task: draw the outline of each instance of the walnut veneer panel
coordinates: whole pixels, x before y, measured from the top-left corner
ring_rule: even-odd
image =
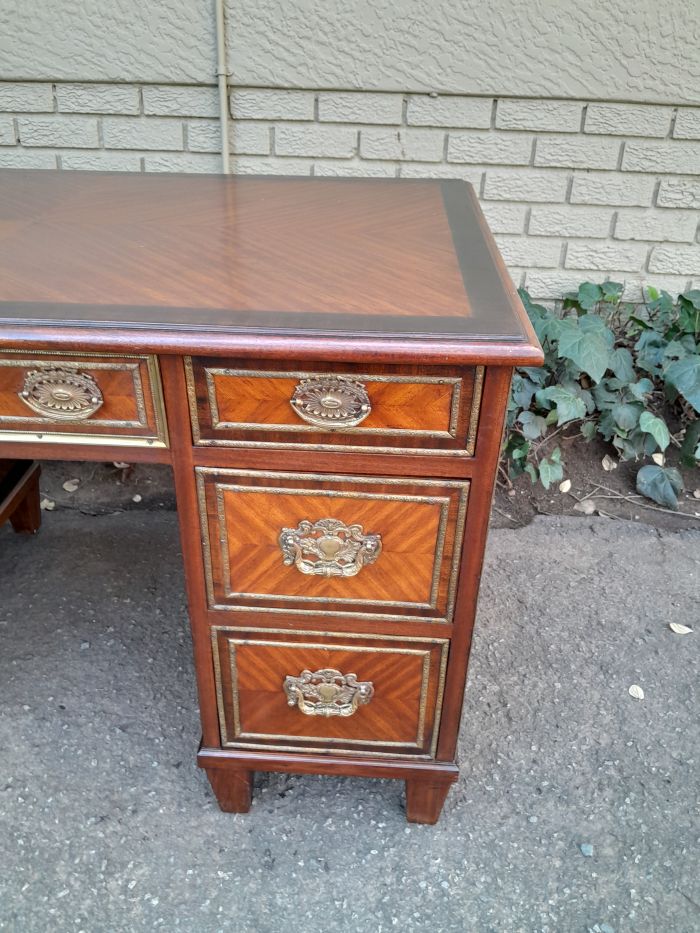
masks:
[[[210,608],[268,607],[303,613],[310,611],[345,612],[449,622],[453,612],[469,482],[387,479],[317,474],[267,473],[197,468]],[[359,529],[361,535],[381,538],[381,550],[377,557],[371,554],[355,575],[324,576],[311,571],[320,569],[313,555],[304,564],[306,573],[290,558],[287,562],[280,538],[283,531],[295,532],[303,522],[314,523],[329,519]],[[330,548],[338,547],[338,539],[331,536]]]
[[[167,445],[167,432],[157,358],[146,355],[112,355],[104,354],[5,351],[0,351],[0,439],[28,440],[58,443],[84,443],[128,445]],[[92,391],[100,398],[99,408],[85,417],[71,417],[61,412],[61,404],[68,403],[90,408]],[[43,380],[32,394],[33,408],[22,396],[37,375]],[[71,383],[72,376],[79,380]]]
[[[334,364],[311,366],[292,361],[285,364],[272,362],[256,367],[246,361],[209,357],[186,360],[194,440],[200,446],[273,446],[283,444],[306,450],[317,445],[337,449],[420,450],[473,456],[482,389],[483,367],[456,368],[419,366],[395,368],[369,365],[363,367]],[[370,411],[357,426],[320,427],[306,422],[291,403],[301,385],[315,381],[342,386],[347,379],[364,390]]]
[[[443,640],[355,637],[346,635],[335,638],[316,632],[274,633],[264,630],[244,630],[216,627],[213,637],[222,746],[226,747],[279,748],[373,756],[433,756],[441,708],[448,643]],[[307,702],[299,696],[298,678],[306,671],[310,675],[332,671],[321,688],[328,692]],[[371,695],[357,702],[358,686]]]

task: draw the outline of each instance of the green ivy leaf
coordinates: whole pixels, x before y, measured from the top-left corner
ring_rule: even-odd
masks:
[[[578,322],[568,318],[560,322],[560,328],[558,348],[559,355],[573,361],[579,369],[586,373],[597,383],[601,381],[609,365],[610,355],[609,342],[601,331],[592,329],[586,332],[580,327]]]
[[[633,360],[631,352],[626,348],[618,348],[613,351],[610,360],[610,366],[616,377],[624,383],[629,383],[633,381],[635,377],[635,372]]]
[[[610,303],[618,303],[621,299],[624,288],[623,284],[617,282],[609,281],[601,284],[601,289],[603,293],[603,301]]]
[[[682,304],[687,302],[693,306],[696,310],[700,310],[700,289],[693,289],[683,293],[679,297],[679,302]]]
[[[527,463],[524,468],[524,471],[530,478],[532,484],[536,483],[537,479],[537,471],[533,464]]]
[[[539,472],[540,480],[545,489],[549,489],[550,485],[563,479],[563,466],[559,461],[559,457],[555,458],[555,454],[560,453],[557,447],[549,458],[543,458],[539,464]]]
[[[639,418],[639,426],[642,432],[649,434],[653,437],[661,451],[665,450],[670,442],[670,433],[665,423],[661,418],[654,415],[648,411],[644,411]]]
[[[599,301],[601,301],[604,293],[602,287],[596,284],[587,282],[580,285],[576,297],[581,308],[587,311],[591,311]]]
[[[664,374],[665,381],[669,383],[694,407],[696,411],[700,413],[700,355],[695,354],[673,362],[666,367]]]
[[[692,422],[686,430],[683,442],[680,451],[681,464],[692,469],[700,459],[700,419]]]
[[[543,435],[546,431],[546,423],[545,418],[529,411],[524,411],[517,417],[522,427],[523,435],[529,440],[534,440]]]
[[[652,393],[654,389],[653,383],[648,378],[642,378],[641,380],[629,384],[628,389],[631,395],[636,399],[640,401],[644,401],[646,396]]]
[[[677,469],[655,465],[646,465],[637,472],[636,486],[639,493],[663,506],[674,510],[678,510],[678,494],[683,490],[683,482],[680,474]]]
[[[582,399],[560,386],[552,386],[536,392],[536,399],[539,405],[546,408],[550,407],[548,403],[552,403],[556,406],[557,420],[557,425],[561,425],[569,421],[583,419],[586,415],[586,405]]]
[[[584,438],[588,441],[592,440],[595,435],[597,430],[595,422],[593,420],[584,422],[581,426],[581,432]]]
[[[641,404],[636,403],[619,403],[612,407],[612,415],[615,422],[622,430],[628,432],[634,429],[637,425],[640,419],[640,415],[643,410]]]
[[[684,296],[680,296],[679,299],[680,310],[679,314],[678,325],[683,332],[687,334],[697,335],[700,331],[700,308]],[[700,290],[696,293],[700,296]]]

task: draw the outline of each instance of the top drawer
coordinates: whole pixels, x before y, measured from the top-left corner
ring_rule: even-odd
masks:
[[[194,442],[202,446],[291,446],[300,450],[322,446],[335,450],[372,449],[381,452],[400,450],[473,456],[479,413],[483,376],[483,367],[446,368],[433,366],[386,367],[266,362],[254,367],[247,361],[205,357],[185,358]]]
[[[152,356],[0,350],[0,440],[31,440],[135,446],[167,446],[167,434],[157,358]]]

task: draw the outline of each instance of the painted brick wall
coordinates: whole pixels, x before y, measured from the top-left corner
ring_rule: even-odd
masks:
[[[585,279],[625,281],[629,298],[636,298],[646,282],[675,292],[700,285],[700,108],[558,100],[525,100],[415,94],[238,88],[230,94],[232,171],[248,173],[466,178],[474,185],[514,280],[540,299],[553,299]],[[0,83],[0,167],[135,171],[220,172],[216,90],[207,86],[41,83]]]

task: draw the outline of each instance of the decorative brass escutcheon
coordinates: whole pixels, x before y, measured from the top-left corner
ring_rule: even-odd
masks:
[[[364,565],[374,563],[381,552],[382,544],[380,534],[364,534],[362,524],[347,525],[337,519],[327,518],[313,522],[303,519],[296,528],[283,528],[278,539],[284,558],[284,565],[295,565],[302,574],[330,577],[352,577],[358,574]]]
[[[24,384],[18,396],[29,408],[52,421],[70,421],[87,419],[103,405],[103,396],[95,379],[90,375],[71,369],[57,367],[52,369],[30,371],[26,374]]]
[[[345,376],[320,376],[305,378],[298,384],[290,401],[292,407],[299,417],[310,424],[327,429],[357,426],[371,413],[371,404],[366,388],[362,383]]]
[[[306,715],[327,717],[338,716],[347,717],[353,715],[359,706],[368,704],[375,693],[372,682],[360,682],[354,673],[344,674],[334,669],[322,669],[314,672],[305,669],[299,676],[286,676],[283,686],[289,706],[296,706]]]

